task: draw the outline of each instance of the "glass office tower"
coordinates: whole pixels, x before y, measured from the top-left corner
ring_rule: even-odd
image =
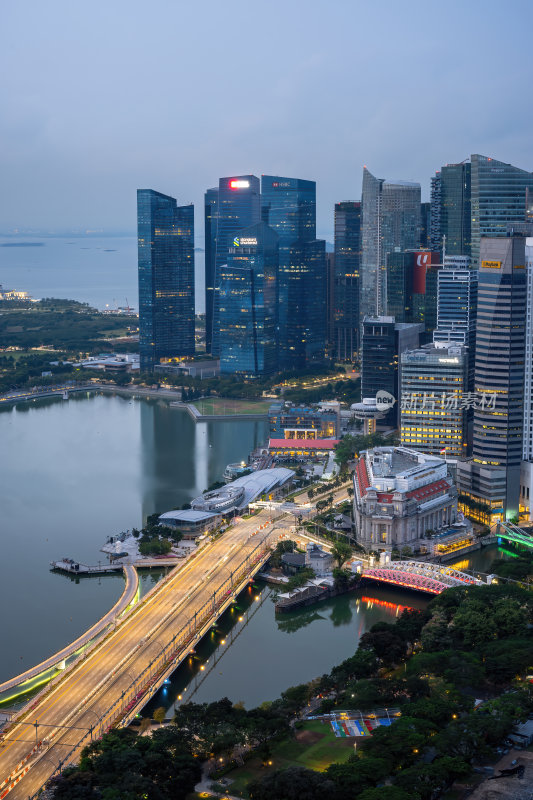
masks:
[[[279,236],[278,314],[278,361],[280,370],[304,367],[310,361],[323,360],[325,355],[327,312],[326,306],[327,284],[325,257],[325,242],[316,240],[316,182],[278,176],[263,175],[261,188],[262,218]]]
[[[233,239],[233,246],[229,248],[227,264],[220,266],[219,273],[220,368],[222,373],[236,374],[248,377],[273,374],[277,368],[276,347],[277,292],[278,256],[279,240],[275,232],[263,222],[239,232]]]
[[[335,204],[334,240],[335,254],[335,283],[334,304],[335,326],[335,357],[340,360],[352,360],[357,354],[359,346],[359,276],[361,257],[361,202],[346,201]]]
[[[440,199],[440,226],[441,238],[445,236],[445,251],[447,255],[470,255],[471,251],[471,165],[468,160],[458,164],[450,164],[442,167],[440,173],[441,190]]]
[[[178,206],[175,199],[152,190],[137,190],[138,239],[139,321],[139,343],[141,370],[152,370],[154,365],[162,361],[192,356],[195,350],[194,328],[195,312],[194,279],[194,205]]]
[[[529,201],[533,192],[533,173],[487,157],[476,154],[471,156],[471,206],[472,222],[471,226],[472,248],[471,254],[473,267],[479,268],[480,242],[482,237],[506,237],[508,224],[515,222],[522,222],[526,220]]]
[[[365,167],[363,171],[362,204],[362,248],[360,294],[360,319],[367,315],[383,314],[386,304],[386,267],[388,254],[398,250],[416,249],[419,245],[421,190],[419,184],[402,181],[394,182],[376,178]]]
[[[431,179],[430,200],[430,222],[429,245],[433,250],[439,250],[442,246],[441,219],[441,175],[438,170]]]
[[[210,342],[212,356],[219,356],[218,289],[218,275],[221,266],[227,263],[229,250],[233,245],[233,238],[242,230],[261,221],[260,194],[260,181],[255,175],[224,177],[219,180],[218,195],[216,200],[212,189],[210,195],[211,213],[213,209],[213,201],[216,202],[216,224],[213,289],[212,318],[208,320],[206,311],[206,332],[209,327],[209,334],[205,336]],[[209,231],[210,242],[208,245],[206,232],[206,249],[213,247],[212,222]]]
[[[459,491],[469,499],[465,504],[465,510],[485,524],[491,524],[499,519],[513,517],[519,509],[520,467],[522,457],[526,322],[526,298],[525,237],[515,236],[507,238],[481,238],[481,260],[478,278],[478,308],[476,325],[473,438],[472,461],[457,464],[457,480]]]
[[[212,347],[212,336],[213,320],[215,273],[216,242],[218,199],[218,187],[206,190],[204,198],[204,220],[205,242],[205,322],[206,352],[210,354]]]

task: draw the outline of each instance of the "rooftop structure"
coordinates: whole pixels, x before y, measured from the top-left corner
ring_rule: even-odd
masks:
[[[217,513],[206,512],[190,509],[174,510],[165,513],[159,516],[159,524],[178,529],[182,532],[184,539],[194,539],[218,527],[222,520],[222,515]]]
[[[403,447],[380,447],[361,453],[354,476],[354,515],[357,539],[362,546],[369,550],[389,550],[407,545],[419,549],[427,531],[442,531],[455,523],[457,518],[457,491],[447,473],[446,460]]]
[[[259,470],[235,480],[223,487],[206,493],[194,499],[191,504],[193,510],[225,514],[244,511],[250,503],[265,495],[271,500],[290,484],[294,476],[293,470],[283,468],[274,468],[265,470]]]

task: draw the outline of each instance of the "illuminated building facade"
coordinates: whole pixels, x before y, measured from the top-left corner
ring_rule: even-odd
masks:
[[[138,241],[139,321],[139,345],[141,371],[151,371],[159,362],[193,356],[195,351],[194,329],[195,315],[194,272],[194,205],[178,206],[175,199],[152,190],[137,190]]]
[[[389,551],[407,546],[416,549],[426,544],[426,531],[441,532],[452,526],[457,521],[457,491],[447,472],[447,465],[444,459],[403,447],[380,447],[361,452],[354,473],[354,518],[357,543],[368,551]]]
[[[526,331],[526,288],[525,237],[512,236],[508,238],[485,238],[481,239],[477,315],[474,389],[476,401],[474,409],[472,459],[457,464],[457,481],[460,492],[465,498],[464,507],[469,516],[489,524],[499,519],[514,517],[519,510],[520,468],[522,457],[525,345]],[[496,399],[494,403],[482,401],[492,396]]]
[[[463,399],[467,374],[467,349],[457,344],[446,348],[436,348],[431,344],[419,349],[404,351],[401,356],[401,445],[438,456],[444,450],[446,458],[458,459],[466,454],[466,412]]]
[[[210,203],[210,213],[214,213],[216,220],[216,233],[214,237],[214,267],[213,263],[213,221],[206,230],[206,251],[209,250],[209,268],[214,274],[212,282],[207,274],[208,264],[206,252],[206,286],[212,284],[211,290],[213,297],[210,307],[211,319],[209,319],[206,306],[206,333],[206,338],[210,343],[212,356],[219,356],[219,332],[218,301],[219,269],[227,263],[229,251],[233,244],[234,237],[241,231],[261,221],[260,195],[260,181],[254,174],[221,178],[216,196],[213,190],[208,190],[209,195],[205,201]]]
[[[335,357],[341,361],[352,360],[356,357],[359,346],[359,275],[361,259],[361,202],[346,201],[335,204],[334,231],[335,286],[334,297],[334,327]]]
[[[284,439],[290,440],[321,439],[338,439],[340,430],[340,406],[336,408],[315,406],[296,406],[291,403],[285,403],[280,401],[271,405],[268,412],[269,432],[270,437],[275,440]]]
[[[277,312],[278,236],[266,223],[260,223],[237,233],[229,250],[226,263],[219,268],[219,305],[220,369],[221,373],[237,374],[248,377],[273,374],[277,368],[276,328]]]

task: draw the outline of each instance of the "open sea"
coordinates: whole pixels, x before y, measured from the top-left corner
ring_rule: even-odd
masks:
[[[0,238],[0,283],[4,288],[26,291],[35,298],[53,297],[69,299],[85,302],[101,310],[128,305],[138,310],[137,259],[137,237],[80,237],[58,238],[13,236]],[[198,251],[195,255],[196,279],[196,312],[204,311],[204,254]]]

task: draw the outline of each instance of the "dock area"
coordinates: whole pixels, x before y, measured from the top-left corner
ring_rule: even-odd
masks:
[[[86,565],[69,558],[64,558],[58,561],[53,561],[49,563],[53,569],[76,575],[101,574],[122,571],[122,564],[100,564],[92,566]]]

